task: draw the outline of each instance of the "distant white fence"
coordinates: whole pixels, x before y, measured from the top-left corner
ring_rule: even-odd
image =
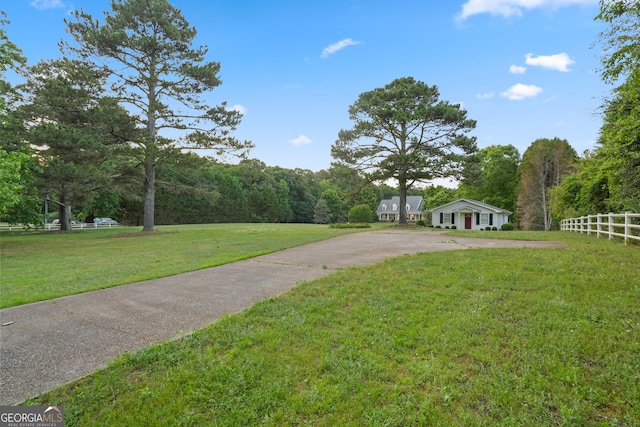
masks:
[[[84,223],[78,223],[71,226],[73,230],[91,230],[109,228],[113,228],[120,227],[120,224],[104,224]],[[24,226],[21,224],[8,224],[4,225],[0,225],[0,230],[15,231],[20,231],[24,229]],[[43,227],[44,230],[57,230],[61,229],[59,224],[46,223]]]
[[[616,214],[610,213],[584,216],[576,218],[565,219],[561,221],[561,231],[572,231],[589,234],[587,235],[595,234],[600,238],[602,234],[608,236],[610,240],[616,237],[624,238],[626,244],[630,238],[640,242],[640,214],[627,212],[623,214]]]

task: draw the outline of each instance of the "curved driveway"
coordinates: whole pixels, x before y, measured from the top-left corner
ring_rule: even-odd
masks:
[[[261,300],[281,294],[301,281],[312,280],[349,266],[371,264],[391,257],[414,253],[475,248],[520,247],[566,247],[560,242],[539,242],[451,237],[436,231],[393,230],[351,234],[213,268],[0,310],[0,405],[17,404],[28,398],[87,375],[97,369],[105,367],[109,361],[126,352],[132,352],[156,342],[175,338],[212,323],[223,314],[238,312]]]

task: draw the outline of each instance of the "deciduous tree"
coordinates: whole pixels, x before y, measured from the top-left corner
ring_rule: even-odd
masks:
[[[639,40],[640,28],[640,0],[600,0],[600,12],[596,19],[608,24],[607,28],[599,35],[599,47],[602,54],[602,79],[609,83],[623,82],[613,91],[613,97],[606,101],[604,107],[604,122],[601,130],[600,145],[596,153],[598,158],[607,174],[607,183],[610,196],[608,204],[613,210],[640,210],[640,131],[637,124],[640,117],[640,44]]]
[[[349,116],[355,123],[352,129],[340,131],[337,140],[332,147],[332,156],[340,163],[361,170],[373,181],[397,180],[400,194],[400,224],[407,224],[406,211],[407,190],[417,181],[428,181],[438,178],[457,177],[463,169],[465,158],[476,150],[475,138],[466,135],[475,127],[476,121],[467,118],[467,113],[459,105],[440,100],[438,88],[416,80],[412,77],[398,78],[384,87],[363,93],[349,109]]]
[[[552,229],[550,189],[559,185],[565,175],[574,171],[577,154],[567,141],[557,138],[553,139],[539,139],[533,142],[523,155],[520,171],[520,184],[517,202],[517,211],[520,228],[531,230],[543,230],[547,231]]]
[[[478,173],[472,173],[473,179],[463,179],[459,188],[461,196],[474,199],[515,212],[518,187],[518,173],[521,157],[516,147],[512,145],[493,145],[479,150],[477,154],[478,161],[475,165]]]
[[[552,189],[551,194],[552,215],[556,220],[609,212],[613,208],[609,186],[609,169],[606,165],[606,158],[596,152],[585,152],[583,157],[578,160],[576,173],[566,176],[559,185]]]
[[[618,81],[621,77],[625,77],[640,67],[640,45],[637,40],[640,32],[640,1],[634,0],[600,0],[600,12],[595,19],[608,24],[607,28],[599,34],[598,43],[602,57],[603,70],[601,75],[604,81],[611,83]]]

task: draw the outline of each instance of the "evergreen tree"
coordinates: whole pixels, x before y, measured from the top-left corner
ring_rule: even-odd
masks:
[[[349,109],[350,119],[356,122],[351,130],[340,130],[337,140],[332,147],[332,156],[341,164],[350,166],[367,174],[371,181],[394,179],[398,182],[400,197],[400,224],[406,224],[406,198],[408,189],[417,181],[428,181],[438,178],[457,176],[461,173],[467,156],[474,153],[476,149],[475,138],[465,135],[475,127],[475,121],[468,119],[465,111],[458,105],[439,100],[439,92],[436,86],[429,86],[410,77],[395,80],[384,87],[363,93]]]
[[[144,231],[154,231],[155,215],[156,167],[162,160],[162,150],[173,145],[183,148],[204,148],[213,150],[220,155],[233,152],[243,156],[253,145],[247,141],[240,141],[228,135],[240,122],[241,114],[226,107],[225,103],[213,108],[202,101],[202,95],[216,88],[221,82],[218,76],[220,63],[205,61],[207,47],[192,47],[197,33],[187,22],[180,11],[165,0],[111,0],[111,12],[106,12],[102,23],[82,10],[72,12],[75,20],[66,20],[67,30],[77,45],[64,44],[64,51],[77,55],[84,61],[103,64],[111,79],[114,96],[136,114],[143,132],[132,142],[137,149],[137,156],[145,171],[144,192]],[[162,137],[160,131],[170,129],[181,133],[175,141]]]

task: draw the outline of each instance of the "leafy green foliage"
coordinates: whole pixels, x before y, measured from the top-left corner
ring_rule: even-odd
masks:
[[[476,156],[478,161],[470,164],[477,169],[473,172],[467,172],[458,189],[461,197],[475,199],[514,212],[516,211],[516,203],[519,180],[518,170],[521,160],[519,151],[512,145],[501,146],[496,144],[479,150]]]
[[[6,151],[0,149],[0,218],[4,218],[12,208],[20,203],[20,196],[26,185],[24,181],[24,164],[28,162],[30,158],[27,154],[18,152],[7,153]]]
[[[332,222],[331,213],[328,203],[326,199],[319,199],[314,209],[314,223],[319,224],[329,224]]]
[[[571,218],[579,216],[608,212],[612,209],[617,210],[612,204],[610,189],[610,175],[612,171],[608,169],[606,160],[604,155],[598,151],[591,153],[585,153],[585,156],[578,161],[576,173],[566,176],[560,184],[551,190],[552,206],[552,213],[554,218],[558,219]]]
[[[5,125],[6,109],[9,103],[7,101],[10,96],[14,94],[13,90],[10,84],[4,80],[4,74],[9,69],[16,69],[25,65],[26,60],[22,55],[22,51],[13,43],[9,39],[3,26],[8,23],[5,12],[0,10],[0,125]]]
[[[38,188],[50,203],[59,206],[61,230],[70,230],[71,205],[87,204],[95,189],[111,185],[111,177],[117,175],[114,161],[118,147],[124,145],[134,134],[134,128],[127,112],[121,108],[111,99],[104,96],[102,86],[107,78],[101,71],[77,61],[62,59],[53,61],[44,61],[30,68],[28,82],[25,87],[27,101],[24,107],[25,119],[33,124],[27,132],[28,141],[35,147],[42,170],[38,175]]]
[[[350,209],[348,214],[349,222],[354,223],[368,223],[372,221],[374,215],[369,205],[365,204],[360,205],[356,205]]]
[[[590,157],[586,157],[582,167],[585,172],[575,177],[567,188],[560,188],[557,194],[559,201],[559,210],[581,212],[588,214],[607,211],[640,210],[640,134],[637,127],[639,117],[638,108],[640,101],[639,83],[640,45],[637,40],[640,29],[640,2],[620,0],[605,1],[600,0],[600,12],[595,19],[607,23],[607,28],[599,34],[598,46],[602,56],[602,79],[609,83],[622,82],[613,92],[612,98],[606,101],[604,107],[604,120],[599,141],[600,145]],[[599,208],[588,212],[584,211],[589,208]],[[587,174],[595,171],[593,178]]]
[[[348,229],[353,228],[358,229],[362,229],[371,228],[371,225],[367,223],[334,223],[329,225],[329,228]]]
[[[452,202],[460,198],[459,194],[458,189],[450,188],[438,185],[439,186],[430,186],[426,188],[423,193],[424,203],[427,208],[432,209],[439,206]]]
[[[605,169],[608,173],[608,184],[613,202],[619,210],[640,211],[640,131],[637,124],[640,119],[640,91],[637,87],[640,83],[640,72],[634,70],[624,83],[614,91],[615,97],[607,104],[600,139],[601,148],[597,151],[605,160]]]
[[[640,51],[637,39],[637,35],[640,30],[640,3],[636,0],[600,0],[600,13],[594,18],[608,24],[608,28],[599,34],[599,46],[603,56],[601,61],[603,65],[602,77],[605,82],[613,83],[621,77],[629,75],[637,70],[640,65]]]

